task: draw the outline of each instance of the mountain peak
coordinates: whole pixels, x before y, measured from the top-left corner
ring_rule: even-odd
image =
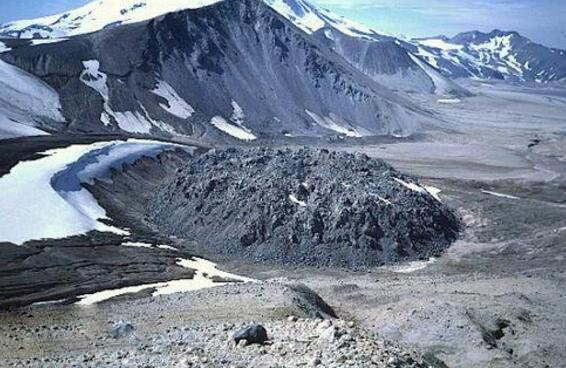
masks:
[[[148,20],[164,14],[183,10],[200,8],[212,5],[227,0],[120,0],[95,0],[81,7],[59,14],[35,19],[16,21],[0,26],[0,37],[28,39],[39,38],[61,38],[98,31],[105,28]],[[357,24],[314,5],[305,0],[256,0],[266,4],[307,33],[312,33],[329,25],[343,33],[353,36],[373,39],[383,36],[368,27]]]

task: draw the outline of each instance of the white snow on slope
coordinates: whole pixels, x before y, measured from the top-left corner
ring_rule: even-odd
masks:
[[[240,126],[243,126],[245,119],[245,115],[243,110],[240,106],[236,101],[232,101],[233,113],[230,120]]]
[[[431,186],[424,185],[423,187],[430,195],[434,197],[437,201],[442,202],[441,197],[440,199],[440,194],[442,191],[441,189]]]
[[[64,41],[65,41],[69,38],[64,37],[66,38],[59,38],[39,39],[35,39],[31,40],[31,46],[34,46],[47,44],[56,43]]]
[[[311,9],[309,5],[299,0],[297,1],[275,0],[266,0],[265,2],[280,14],[294,23],[305,32],[310,34],[324,27],[325,23],[323,19]]]
[[[327,26],[329,26],[349,36],[371,39],[375,36],[387,35],[384,33],[379,33],[374,30],[363,25],[337,15],[325,9],[315,6],[304,0],[264,0],[264,2],[305,32],[309,34],[313,33]]]
[[[424,187],[414,183],[410,183],[398,178],[393,178],[395,181],[409,189],[415,192],[432,196],[437,201],[441,202],[439,195],[441,191],[440,189],[430,186],[424,186]]]
[[[5,43],[1,42],[0,43],[0,53],[7,52],[11,50],[12,49],[8,47]]]
[[[495,196],[497,197],[509,199],[521,199],[518,197],[514,196],[491,191],[483,190],[481,190],[482,193]]]
[[[70,236],[83,234],[93,230],[124,234],[124,231],[104,224],[98,220],[107,218],[105,211],[88,191],[82,187],[80,183],[92,183],[94,178],[107,179],[111,168],[120,168],[124,162],[132,162],[142,156],[154,156],[164,150],[176,148],[176,145],[152,141],[134,140],[103,142],[85,145],[73,145],[65,148],[49,150],[43,153],[45,157],[31,161],[21,162],[11,169],[10,173],[0,177],[0,192],[2,199],[0,203],[0,242],[9,242],[21,244],[27,241],[48,238],[64,238]]]
[[[124,112],[113,112],[112,116],[114,117],[117,122],[119,127],[123,130],[128,132],[135,133],[149,134],[152,127],[151,121],[139,111],[126,111]]]
[[[301,207],[305,207],[307,206],[306,202],[299,200],[294,194],[290,194],[289,196],[289,200],[293,203],[299,205]]]
[[[252,141],[257,139],[257,137],[247,130],[241,126],[237,126],[229,123],[223,118],[219,116],[216,116],[211,119],[210,123],[218,129],[227,134],[238,139],[246,141]]]
[[[442,39],[435,39],[417,40],[413,42],[418,48],[418,55],[423,57],[430,64],[438,68],[438,61],[442,59],[451,63],[458,68],[462,68],[471,76],[477,78],[490,78],[489,74],[485,74],[484,68],[491,70],[496,70],[502,74],[506,78],[525,80],[525,74],[533,69],[528,61],[522,63],[517,60],[519,49],[514,47],[514,39],[521,36],[512,33],[503,35],[491,35],[488,40],[482,42],[476,41],[468,43],[466,46],[451,43]],[[545,71],[540,71],[544,74],[544,82],[554,78]],[[452,69],[448,68],[444,70],[450,74]],[[543,82],[540,78],[536,81]]]
[[[368,135],[368,134],[360,129],[355,128],[344,122],[340,122],[334,117],[322,117],[315,113],[309,110],[304,110],[310,118],[315,121],[316,124],[326,129],[334,131],[348,137],[359,138]]]
[[[91,294],[83,295],[79,297],[78,305],[87,306],[102,302],[121,295],[136,293],[146,289],[155,289],[153,296],[174,294],[215,287],[221,286],[227,284],[222,282],[214,282],[213,277],[244,282],[256,282],[256,280],[224,272],[217,269],[216,264],[206,260],[197,258],[191,259],[178,259],[177,265],[188,269],[192,269],[196,271],[194,277],[191,279],[174,280],[166,282],[147,284],[136,286],[107,290]]]
[[[102,97],[104,102],[100,120],[105,125],[112,125],[111,117],[116,121],[120,129],[133,133],[137,133],[148,134],[154,125],[164,131],[174,132],[173,128],[161,122],[152,121],[144,107],[140,105],[142,112],[138,111],[131,111],[117,112],[112,109],[109,100],[109,90],[107,84],[107,75],[100,71],[100,64],[98,60],[88,60],[83,62],[85,69],[81,74],[80,79],[84,84],[97,91]]]
[[[40,79],[12,65],[0,60],[0,139],[31,135],[41,135],[48,134],[35,127],[39,119],[46,119],[59,122],[63,122],[65,120],[60,111],[61,107],[57,92]]]
[[[400,184],[413,191],[424,194],[428,193],[424,188],[416,184],[412,183],[405,182],[404,180],[397,178],[392,178]]]
[[[102,112],[100,120],[106,125],[111,125],[107,110],[111,110],[108,104],[109,98],[109,91],[106,83],[107,81],[107,75],[99,71],[100,64],[98,60],[88,60],[83,62],[85,69],[80,76],[80,80],[86,85],[90,87],[96,91],[100,94],[104,101],[104,111]]]
[[[16,122],[10,119],[5,117],[0,111],[0,140],[21,137],[37,136],[50,135],[46,132],[31,126]]]
[[[456,98],[452,99],[439,99],[438,101],[439,103],[448,104],[457,104],[461,102],[461,100]]]
[[[127,24],[147,20],[171,12],[188,9],[194,9],[218,3],[223,0],[96,0],[81,7],[62,14],[28,20],[22,20],[3,25],[0,29],[0,33],[13,32],[14,37],[20,31],[19,38],[33,38],[34,34],[38,34],[43,38],[59,38],[98,31],[109,25]],[[326,10],[314,6],[303,0],[264,0],[265,3],[307,33],[312,33],[328,25],[344,33],[355,37],[370,38],[379,34],[369,28],[336,15]]]
[[[420,40],[416,42],[418,43],[425,46],[439,49],[444,50],[460,50],[464,47],[462,45],[454,44],[452,44],[442,39],[428,39],[424,40]]]
[[[166,82],[160,81],[157,86],[158,87],[151,92],[167,100],[167,105],[160,103],[159,105],[166,111],[182,119],[188,119],[194,114],[195,110],[185,100],[181,98],[173,88]]]
[[[218,0],[100,0],[95,0],[83,6],[62,14],[55,15],[34,19],[17,21],[7,24],[0,28],[0,32],[27,30],[19,38],[32,38],[36,32],[43,38],[64,37],[93,32],[112,24],[127,24],[150,19],[163,14],[179,10],[198,8],[220,2]],[[51,31],[34,27],[36,25],[47,26],[54,31]]]
[[[405,263],[400,265],[392,266],[384,266],[383,268],[393,272],[398,273],[406,274],[415,272],[426,268],[430,265],[434,264],[437,260],[434,258],[429,258],[429,261],[414,261]]]

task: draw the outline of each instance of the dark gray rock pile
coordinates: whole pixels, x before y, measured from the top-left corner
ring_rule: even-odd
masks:
[[[242,257],[258,261],[319,266],[341,266],[360,268],[404,260],[422,259],[438,254],[457,238],[459,221],[449,208],[436,199],[412,178],[398,172],[383,162],[366,156],[309,149],[285,150],[262,148],[247,150],[233,148],[204,154],[180,169],[176,177],[160,188],[149,201],[146,209],[147,219],[167,234],[190,239],[206,246],[213,252],[219,255]],[[415,184],[412,190],[407,184]]]

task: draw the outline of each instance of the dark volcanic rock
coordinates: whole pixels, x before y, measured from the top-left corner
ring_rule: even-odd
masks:
[[[263,344],[268,341],[268,337],[266,329],[262,326],[257,324],[253,324],[238,331],[234,335],[234,341],[238,344],[241,340],[246,341],[247,344]]]
[[[307,149],[293,150],[279,150],[262,148],[250,150],[229,149],[222,151],[211,151],[180,169],[176,177],[157,191],[147,206],[147,218],[161,230],[171,235],[188,238],[206,246],[214,253],[257,260],[308,265],[327,265],[360,268],[408,259],[421,259],[438,254],[456,239],[459,228],[459,221],[450,210],[420,186],[411,189],[406,185],[417,181],[398,172],[381,161],[366,156]]]
[[[339,318],[332,307],[315,292],[303,284],[289,286],[290,291],[294,293],[293,301],[295,302],[299,309],[305,312],[310,318]]]

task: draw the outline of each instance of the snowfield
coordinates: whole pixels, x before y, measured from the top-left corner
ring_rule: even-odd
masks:
[[[11,169],[9,174],[0,177],[0,191],[2,199],[0,203],[0,241],[21,244],[31,240],[63,238],[86,233],[93,230],[126,234],[123,230],[103,224],[100,220],[107,219],[105,211],[82,185],[84,183],[93,183],[94,179],[108,180],[111,168],[118,169],[125,163],[130,163],[144,156],[154,157],[165,150],[175,149],[182,146],[161,142],[130,139],[125,141],[100,142],[87,145],[74,145],[60,149],[55,149],[44,152],[45,157],[36,160],[21,162]]]
[[[61,14],[34,19],[11,22],[0,27],[0,32],[6,36],[13,37],[31,39],[37,34],[42,38],[61,38],[98,31],[108,26],[114,26],[144,21],[168,13],[183,10],[200,8],[218,3],[224,0],[97,0],[89,3],[79,8]],[[264,0],[265,3],[307,33],[311,34],[325,27],[330,26],[347,35],[369,39],[381,38],[384,33],[378,33],[372,29],[334,14],[325,9],[318,8],[302,0]]]

